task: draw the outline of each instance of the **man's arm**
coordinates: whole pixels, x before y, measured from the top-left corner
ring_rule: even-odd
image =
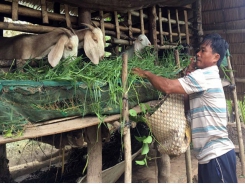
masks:
[[[148,79],[153,86],[154,87],[158,90],[164,92],[168,94],[186,94],[185,90],[184,89],[180,83],[178,79],[169,79],[159,76],[156,75],[148,71],[143,70],[139,68],[134,68],[132,71],[133,73],[142,77]]]

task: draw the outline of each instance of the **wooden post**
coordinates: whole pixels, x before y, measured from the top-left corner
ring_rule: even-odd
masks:
[[[17,21],[18,19],[18,0],[13,0],[12,3],[12,19],[13,21]]]
[[[149,27],[150,25],[149,30],[150,34],[149,36],[150,40],[153,44],[154,45],[154,49],[155,53],[158,53],[157,37],[156,21],[157,17],[156,10],[156,6],[154,6],[150,8],[149,17],[149,23],[150,21]],[[155,54],[156,58],[155,59],[155,64],[158,65],[158,54]]]
[[[115,22],[116,34],[116,38],[119,39],[120,39],[120,30],[119,26],[118,15],[117,11],[114,11],[114,18]],[[119,46],[116,46],[115,48],[115,52],[118,57],[119,54]]]
[[[78,26],[80,26],[79,24],[82,23],[86,23],[91,24],[91,12],[89,10],[82,8],[78,8],[78,22]]]
[[[122,76],[123,94],[123,107],[122,111],[123,115],[123,123],[121,123],[125,126],[124,131],[124,151],[125,163],[125,167],[124,182],[127,183],[131,183],[132,179],[132,159],[131,144],[130,125],[128,125],[129,121],[128,104],[128,97],[127,90],[128,92],[127,85],[127,71],[128,69],[127,64],[128,60],[128,56],[125,52],[122,56],[123,61],[122,70]]]
[[[189,45],[190,44],[189,33],[188,19],[188,15],[186,10],[184,10],[184,14],[185,24],[185,29],[186,43]],[[189,50],[188,51],[189,53]]]
[[[88,151],[88,155],[87,159],[88,159],[87,178],[87,183],[102,183],[102,145],[101,132],[101,128],[99,127],[98,129],[98,125],[94,125],[96,126],[87,127],[85,130],[85,136],[84,138],[86,139]]]
[[[245,162],[244,151],[244,147],[242,133],[240,120],[239,115],[238,108],[238,104],[236,88],[233,90],[232,91],[234,103],[235,113],[236,120],[236,124],[238,136],[239,148],[239,152],[241,163],[242,171],[242,175],[245,176],[245,167],[244,160]],[[235,81],[234,77],[230,60],[230,56],[227,56],[227,60],[228,66],[231,82],[231,84],[235,86]]]
[[[194,41],[193,46],[195,50],[198,48],[202,38],[203,33],[202,24],[202,11],[201,0],[196,0],[195,4],[194,2],[193,5],[194,12],[193,13],[193,17],[196,17],[196,19],[193,24],[194,30],[193,35]]]
[[[159,15],[158,19],[159,23],[159,28],[160,36],[159,34],[160,38],[160,45],[163,45],[164,44],[163,37],[162,21],[162,10],[160,6],[159,9]]]
[[[133,37],[132,28],[132,15],[130,11],[128,13],[128,19],[129,33],[129,38],[131,38]],[[134,43],[129,39],[129,45],[132,45]]]
[[[42,17],[43,23],[48,24],[49,22],[48,15],[47,11],[46,0],[41,0],[41,7]]]
[[[175,61],[178,68],[180,68],[180,61],[179,56],[179,52],[180,51],[176,50],[174,52]]]
[[[168,16],[168,20],[169,32],[170,43],[172,43],[173,42],[172,33],[171,18],[171,16],[169,8],[167,12]]]
[[[140,16],[141,30],[141,34],[145,34],[144,27],[144,20],[143,13],[143,9],[140,9]]]
[[[103,11],[99,11],[100,19],[100,26],[103,36],[103,40],[105,45],[106,44],[105,35],[105,29],[104,20],[104,16]]]
[[[71,19],[70,21],[69,7],[67,4],[64,5],[65,9],[65,15],[67,27],[72,28]]]
[[[178,9],[174,10],[176,11],[176,18],[177,26],[179,41],[180,44],[181,42],[181,36],[180,32],[181,34],[180,30],[179,17],[178,13]]]
[[[6,144],[0,144],[0,180],[5,182],[9,182],[11,180],[8,166],[6,150]]]

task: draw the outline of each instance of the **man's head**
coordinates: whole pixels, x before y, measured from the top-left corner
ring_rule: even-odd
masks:
[[[215,65],[220,66],[221,63],[224,57],[229,46],[227,42],[218,34],[216,33],[212,33],[214,34],[209,34],[205,36],[204,37],[200,45],[200,49],[198,53],[196,54],[197,58],[197,64],[196,62],[197,67],[202,69],[203,68],[209,67]]]

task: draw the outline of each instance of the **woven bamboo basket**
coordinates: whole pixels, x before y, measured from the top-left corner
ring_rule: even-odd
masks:
[[[179,155],[185,152],[190,144],[191,136],[191,132],[189,124],[185,116],[184,107],[184,95],[172,94],[168,95],[155,107],[157,109],[147,119],[152,132],[155,138],[158,143],[158,151],[163,154],[174,155]]]

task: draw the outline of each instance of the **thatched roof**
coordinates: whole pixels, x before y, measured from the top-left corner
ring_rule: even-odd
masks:
[[[180,7],[185,6],[194,2],[196,1],[194,0],[144,0],[84,0],[80,1],[76,0],[61,0],[58,2],[67,4],[76,7],[86,8],[86,9],[98,11],[98,10],[111,11],[120,11],[122,12],[132,10],[136,10],[148,7],[153,5],[166,6]],[[40,0],[22,0],[19,2],[26,4],[31,4],[33,5],[40,6]]]

